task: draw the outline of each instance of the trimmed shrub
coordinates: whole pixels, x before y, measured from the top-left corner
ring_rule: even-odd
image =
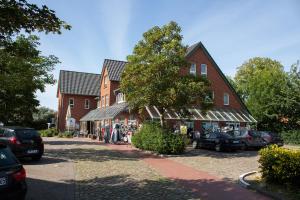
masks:
[[[174,134],[169,131],[165,129],[162,129],[159,124],[155,123],[144,123],[142,127],[137,133],[133,135],[132,140],[133,145],[138,148],[145,150],[153,151],[158,153],[165,154],[178,154],[182,153],[185,149],[187,142],[186,137],[182,135],[176,134]]]
[[[39,132],[42,137],[52,137],[58,135],[58,131],[54,128],[49,128],[51,129],[40,130]]]
[[[71,132],[65,131],[67,132],[60,132],[58,135],[58,137],[65,138],[72,138],[73,137],[73,133]]]
[[[280,134],[283,139],[285,143],[292,144],[299,144],[300,146],[300,130],[293,130],[289,131],[283,132]]]
[[[267,182],[274,182],[282,184],[284,183],[296,185],[300,186],[300,151],[296,150],[292,150],[278,147],[277,145],[272,145],[259,151],[260,157],[259,161],[261,170],[262,176]]]

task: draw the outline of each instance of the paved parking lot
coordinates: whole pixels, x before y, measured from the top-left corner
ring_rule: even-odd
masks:
[[[258,151],[256,150],[243,151],[229,152],[217,152],[212,150],[200,149],[196,149],[188,148],[186,153],[182,155],[178,156],[172,156],[168,158],[199,170],[205,171],[229,181],[234,182],[238,180],[238,176],[246,172],[252,171],[259,170],[258,165]]]
[[[141,199],[145,200],[149,199],[200,199],[199,195],[205,199],[217,199],[214,191],[219,191],[219,195],[228,195],[238,199],[238,195],[248,194],[247,199],[267,199],[259,195],[254,194],[241,188],[235,184],[230,184],[242,173],[253,170],[257,170],[257,151],[253,151],[222,153],[206,150],[199,149],[195,150],[190,149],[184,154],[180,156],[172,156],[162,162],[157,158],[146,157],[125,145],[106,145],[85,139],[76,139],[44,138],[45,144],[45,154],[41,161],[37,162],[24,160],[22,161],[27,172],[29,189],[26,200],[60,200],[127,199]],[[182,174],[186,173],[188,178],[191,174],[190,180],[178,179],[176,175],[181,173]],[[185,169],[184,166],[188,166],[188,171],[172,173],[176,168]],[[171,164],[168,169],[163,163]],[[152,164],[156,162],[156,167]]]

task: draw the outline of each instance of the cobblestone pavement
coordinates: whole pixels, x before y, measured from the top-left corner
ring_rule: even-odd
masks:
[[[240,175],[246,172],[257,170],[259,170],[258,166],[258,158],[259,158],[257,150],[242,151],[230,152],[216,152],[212,150],[198,149],[194,149],[188,148],[186,153],[182,155],[178,156],[172,156],[168,158],[170,159],[183,164],[194,168],[200,170],[204,171],[222,178],[225,180],[233,182],[237,181],[239,176]]]
[[[27,200],[69,200],[118,199],[175,199],[200,199],[191,191],[187,191],[176,182],[166,179],[161,176],[134,154],[123,154],[118,151],[113,150],[104,145],[84,140],[52,138],[44,138],[45,144],[45,156],[40,162],[34,163],[25,161],[25,166],[29,178],[28,181],[29,188]]]

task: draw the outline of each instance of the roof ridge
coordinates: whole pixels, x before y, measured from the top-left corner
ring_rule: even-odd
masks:
[[[127,61],[123,61],[114,59],[105,58],[104,61],[106,60],[111,61],[121,62],[128,63]]]
[[[73,72],[77,73],[90,74],[97,75],[101,75],[101,73],[97,74],[99,73],[84,72],[77,71],[65,70],[60,70],[60,72],[64,71],[65,72]]]

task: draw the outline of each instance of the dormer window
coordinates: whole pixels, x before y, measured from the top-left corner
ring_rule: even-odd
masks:
[[[194,63],[192,63],[190,67],[190,74],[192,75],[196,75],[196,64]]]
[[[207,76],[207,65],[205,64],[201,64],[201,75],[206,76]]]
[[[116,97],[116,99],[117,103],[121,103],[125,102],[125,95],[122,93],[118,93]]]

